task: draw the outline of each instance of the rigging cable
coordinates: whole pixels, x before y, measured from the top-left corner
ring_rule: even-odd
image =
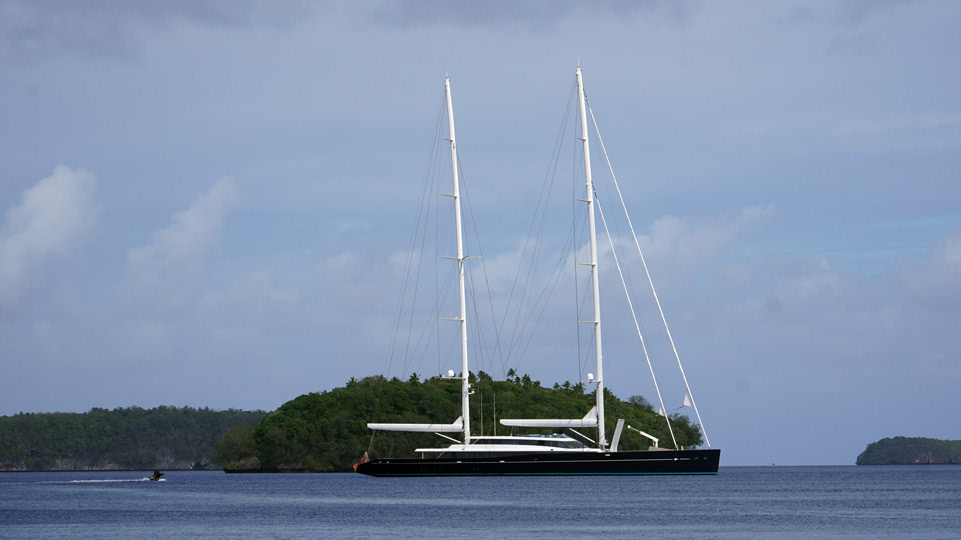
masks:
[[[635,326],[642,348],[643,352],[651,373],[655,388],[662,411],[665,411],[664,415],[675,449],[679,448],[668,416],[665,409],[663,399],[656,378],[643,336],[639,327],[638,320],[618,258],[610,232],[598,197],[595,190],[594,199],[612,250],[612,254],[625,294],[634,322]]]
[[[664,312],[657,296],[653,281],[640,246],[623,197],[615,176],[592,110],[588,103],[588,109],[591,114],[592,121],[613,181],[636,246],[651,288],[652,293],[678,364],[687,392],[696,415],[708,448],[711,447],[707,434],[700,416],[687,378],[671,333],[668,326]]]
[[[582,349],[581,347],[580,330],[581,326],[579,322],[581,305],[579,293],[577,285],[578,281],[577,242],[577,231],[575,225],[572,235],[572,242],[569,247],[572,259],[573,271],[573,284],[575,315],[574,321],[576,338],[577,364],[577,375],[574,380],[580,382],[583,371],[583,366],[581,353]],[[577,168],[577,152],[573,152],[571,162],[572,167],[571,172],[571,223],[575,224],[578,222],[577,217],[577,176],[576,172]]]
[[[541,243],[547,211],[548,202],[559,162],[560,149],[563,141],[575,93],[572,87],[567,106],[555,140],[554,149],[541,188],[536,208],[530,224],[521,254],[521,261],[518,266],[501,323],[501,329],[509,318],[522,271],[526,266],[527,270],[520,292],[521,296],[516,305],[515,316],[515,329],[509,342],[505,362],[509,362],[516,345],[520,342],[536,308],[537,302],[531,309],[524,323],[520,324],[522,310],[536,272],[537,253],[541,250]],[[527,346],[521,348],[521,359]],[[543,299],[543,291],[538,297]],[[534,247],[530,246],[533,237]],[[529,346],[532,336],[527,341]],[[550,287],[550,277],[547,286]],[[520,360],[516,363],[519,368]],[[536,235],[533,234],[536,226]],[[537,322],[533,325],[536,329]]]
[[[399,334],[399,330],[403,317],[404,306],[407,298],[407,290],[410,284],[411,274],[414,263],[414,256],[416,252],[417,240],[420,235],[422,216],[425,227],[429,214],[429,205],[424,205],[427,199],[426,195],[430,190],[432,182],[436,151],[439,145],[435,142],[432,146],[425,169],[423,187],[420,199],[421,203],[416,214],[414,226],[411,236],[407,258],[407,262],[402,280],[402,288],[401,293],[398,297],[395,316],[392,328],[392,334],[385,364],[384,374],[389,374],[391,368]],[[436,141],[439,133],[442,120],[443,102],[436,120],[433,139]],[[408,332],[408,340],[405,346],[404,362],[406,366],[409,347],[410,332]],[[427,207],[427,216],[423,215],[425,206]],[[415,306],[411,305],[411,318]]]
[[[504,368],[504,362],[501,350],[500,337],[494,313],[493,299],[485,262],[483,250],[477,231],[477,227],[469,193],[468,183],[462,169],[463,162],[458,151],[458,166],[460,170],[461,185],[468,221],[471,226],[469,230],[473,235],[473,239],[476,243],[478,254],[481,264],[490,312],[495,342],[487,358],[489,370],[493,371],[493,359],[495,355],[501,356],[501,367]],[[477,305],[479,304],[477,291],[473,277],[473,272],[469,272],[470,288],[474,299],[473,306],[475,321],[478,321],[471,327],[476,327],[479,348],[483,348],[485,341],[481,325],[479,324],[480,318]],[[466,240],[470,241],[470,234]]]
[[[440,146],[438,142],[441,139],[437,136],[440,132],[443,121],[446,99],[442,99],[442,103],[438,114],[437,125],[431,154],[432,156],[429,179],[423,195],[423,201],[428,201],[427,194],[436,190],[438,164],[440,159],[440,154],[437,150]],[[414,292],[412,298],[407,340],[402,376],[406,377],[407,368],[413,357],[420,348],[419,344],[424,335],[426,329],[421,332],[421,336],[415,344],[412,352],[410,348],[410,341],[413,331],[414,314],[417,308],[417,299],[419,295],[420,272],[421,264],[419,264],[415,282]],[[423,230],[421,236],[420,262],[423,259],[430,219],[430,204],[426,204],[428,211],[423,223]],[[434,216],[439,215],[436,199],[434,205]],[[435,220],[435,237],[434,248],[437,249],[436,232],[437,224]],[[436,261],[435,257],[435,291],[436,293]],[[435,312],[437,311],[437,297],[435,293]]]

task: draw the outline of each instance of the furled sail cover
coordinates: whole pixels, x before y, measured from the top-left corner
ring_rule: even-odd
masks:
[[[367,423],[368,429],[377,430],[393,431],[416,432],[458,432],[463,431],[463,417],[460,417],[451,424],[417,424],[395,423]]]
[[[505,426],[522,427],[547,427],[570,428],[578,428],[597,427],[598,423],[596,407],[593,407],[584,418],[580,419],[501,419],[500,423]]]

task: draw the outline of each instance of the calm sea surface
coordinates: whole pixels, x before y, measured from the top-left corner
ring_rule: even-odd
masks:
[[[218,472],[168,472],[164,482],[146,482],[147,472],[69,473],[0,473],[0,539],[336,538],[604,538],[873,538],[906,539],[961,538],[961,466],[840,467],[723,467],[715,477],[553,477],[376,479],[352,474],[228,475]]]

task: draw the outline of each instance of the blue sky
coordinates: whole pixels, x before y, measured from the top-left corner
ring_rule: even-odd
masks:
[[[629,206],[712,443],[723,450],[723,464],[849,464],[869,441],[897,435],[960,439],[961,365],[961,80],[957,68],[961,6],[955,2],[408,2],[2,2],[0,6],[0,143],[0,363],[0,414],[164,404],[272,410],[291,398],[386,370],[391,325],[445,75],[452,78],[460,151],[494,302],[503,302],[531,217],[579,59],[586,87]],[[571,333],[550,311],[515,367],[548,384],[582,376],[559,346]],[[605,317],[606,382],[618,396],[652,395],[646,366],[629,357],[630,325],[615,313]],[[435,358],[404,367],[391,362],[390,376],[447,370]],[[605,306],[616,306],[617,276],[603,277]],[[666,382],[665,399],[679,406],[684,393]],[[674,358],[655,359],[667,374]]]

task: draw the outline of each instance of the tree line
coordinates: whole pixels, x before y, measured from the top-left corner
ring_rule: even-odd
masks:
[[[352,378],[345,386],[326,391],[301,395],[272,412],[199,409],[184,407],[93,409],[85,413],[24,413],[0,418],[0,471],[224,468],[228,471],[346,471],[367,450],[372,457],[414,457],[415,448],[443,446],[449,443],[430,433],[373,432],[366,427],[367,422],[451,423],[460,415],[461,380],[436,377],[421,381],[415,373],[406,381],[375,376],[357,380]],[[476,435],[509,435],[511,429],[496,423],[501,418],[582,418],[594,404],[594,396],[581,385],[567,382],[547,388],[528,376],[509,373],[506,380],[496,381],[483,372],[471,373],[471,431]],[[624,402],[605,389],[606,429],[612,434],[617,418],[660,439],[662,447],[672,446],[665,421],[642,396],[634,396]],[[700,431],[686,416],[674,414],[670,418],[680,447],[696,446],[702,442]],[[619,443],[622,450],[645,449],[650,442],[633,431],[625,430]],[[524,429],[523,433],[548,433],[552,430]],[[581,430],[585,435],[594,437],[597,430]]]
[[[16,415],[0,417],[0,470],[11,471],[143,469],[160,469],[219,468],[220,463],[216,451],[228,432],[240,426],[256,427],[266,413],[262,411],[219,410],[161,406],[150,409],[135,407],[109,409],[95,408],[85,413],[21,413]]]
[[[434,377],[423,381],[415,373],[406,381],[375,376],[358,380],[352,379],[344,386],[323,392],[301,395],[265,416],[256,428],[240,427],[226,435],[219,454],[229,471],[348,471],[356,460],[367,450],[371,457],[414,457],[414,449],[450,444],[429,433],[373,432],[365,427],[368,422],[429,423],[451,423],[460,415],[461,380]],[[546,388],[528,376],[509,375],[507,380],[496,381],[483,372],[471,375],[471,431],[477,435],[510,435],[510,429],[495,423],[501,418],[581,418],[594,404],[594,396],[578,384],[555,384],[553,388]],[[606,429],[612,434],[617,418],[624,418],[627,424],[659,438],[662,446],[672,446],[666,422],[642,396],[634,396],[625,402],[605,389]],[[701,431],[685,416],[674,414],[670,419],[680,447],[691,447],[702,443]],[[620,450],[646,449],[650,441],[626,429],[620,441]],[[525,429],[524,433],[548,433],[552,430]]]

